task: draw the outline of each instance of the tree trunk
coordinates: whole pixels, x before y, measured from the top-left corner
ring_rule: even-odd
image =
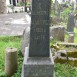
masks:
[[[6,8],[6,0],[0,0],[0,14],[4,14],[7,13]]]

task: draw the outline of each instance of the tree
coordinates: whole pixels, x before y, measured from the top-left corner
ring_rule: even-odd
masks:
[[[0,14],[4,14],[7,13],[6,8],[6,0],[0,0]]]

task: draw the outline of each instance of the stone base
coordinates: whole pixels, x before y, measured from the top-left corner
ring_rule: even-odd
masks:
[[[23,71],[22,75],[23,73],[22,77],[55,77],[53,76],[54,74],[54,64],[52,56],[50,57],[29,57],[27,56],[28,52],[25,52],[23,66]]]

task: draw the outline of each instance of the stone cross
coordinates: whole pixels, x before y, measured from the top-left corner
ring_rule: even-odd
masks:
[[[72,13],[71,12],[68,19],[67,28],[68,33],[69,32],[73,32],[74,30],[75,23],[74,20],[74,14]]]
[[[29,52],[29,56],[32,57],[37,57],[35,56],[40,57],[48,57],[49,55],[49,31],[50,21],[49,23],[50,15],[49,17],[50,9],[50,0],[33,0],[32,5],[33,3],[32,7],[32,11],[31,24],[30,40]]]

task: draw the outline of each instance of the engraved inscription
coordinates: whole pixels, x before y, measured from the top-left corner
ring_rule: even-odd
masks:
[[[44,32],[42,33],[46,32],[46,29],[45,28],[37,27],[38,28],[33,27],[32,28],[34,32],[39,32],[37,33]]]
[[[49,25],[49,20],[33,20],[32,24],[35,25],[39,25],[40,26],[44,24],[47,25]]]
[[[50,18],[49,14],[50,12],[49,7],[50,9],[49,3],[50,5],[50,0],[32,0],[32,11],[31,20],[31,24],[30,39],[29,52],[29,56],[32,57],[49,57],[49,30],[50,22]]]
[[[52,73],[53,74],[53,71],[51,70],[52,69],[52,66],[50,65],[47,66],[47,65],[38,65],[38,66],[34,65],[33,66],[27,66],[27,67],[25,67],[25,68],[27,71],[25,71],[25,73],[24,73],[26,77],[30,76],[29,77],[53,77]],[[33,69],[33,70],[32,69]],[[32,70],[32,71],[31,70]]]
[[[34,40],[36,41],[39,40],[45,40],[45,35],[39,35],[41,36],[36,36]]]
[[[38,11],[34,12],[33,11],[32,15],[44,15],[48,14],[48,11],[39,11],[37,12]]]

